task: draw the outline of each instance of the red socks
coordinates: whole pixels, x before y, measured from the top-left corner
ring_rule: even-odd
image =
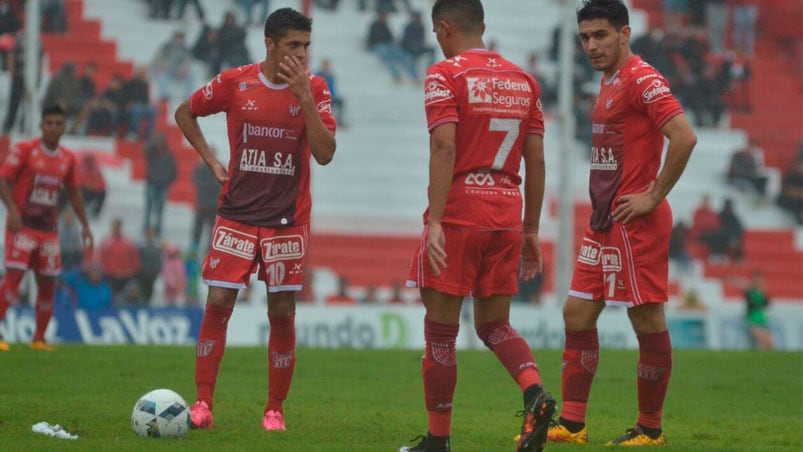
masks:
[[[14,269],[8,269],[0,284],[0,322],[4,319],[6,311],[11,304],[16,304],[19,299],[19,285],[24,275],[24,272]]]
[[[422,370],[426,407],[429,419],[429,431],[433,436],[445,437],[450,435],[451,425],[452,403],[457,380],[457,373],[455,345],[456,339],[459,329],[459,325],[448,325],[435,322],[425,318],[425,353],[422,363]]]
[[[54,303],[54,283],[44,284],[39,287],[35,305],[36,319],[36,329],[32,341],[44,341],[45,332],[52,316]]]
[[[295,349],[296,339],[294,325],[295,315],[285,317],[273,316],[269,314],[270,329],[268,351],[268,399],[265,411],[274,410],[282,412],[282,405],[289,392],[293,375],[295,360]]]
[[[219,367],[225,350],[227,327],[233,309],[207,303],[200,329],[196,352],[196,371],[195,376],[197,392],[197,399],[206,402],[211,410],[213,406],[213,398]]]
[[[597,329],[579,332],[565,331],[566,338],[563,356],[562,391],[563,407],[561,411],[561,417],[573,422],[584,423],[591,386],[598,362],[599,348]]]
[[[531,349],[527,343],[509,323],[500,321],[484,324],[478,328],[477,333],[479,337],[489,349],[493,351],[498,359],[520,386],[522,392],[534,384],[541,384],[541,377]]]
[[[661,429],[662,409],[671,373],[672,361],[672,354],[670,337],[668,331],[638,335],[639,347],[638,378],[637,382],[639,411],[638,424],[651,429]]]

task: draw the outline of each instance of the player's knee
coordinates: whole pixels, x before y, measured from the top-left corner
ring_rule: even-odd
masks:
[[[2,291],[2,299],[7,303],[16,304],[19,299],[19,286],[21,281],[24,276],[24,272],[13,269],[8,269],[4,277],[0,286],[0,290]]]
[[[517,331],[512,327],[508,321],[495,321],[476,326],[476,331],[478,336],[489,349],[493,351],[497,345],[512,338],[519,337]]]

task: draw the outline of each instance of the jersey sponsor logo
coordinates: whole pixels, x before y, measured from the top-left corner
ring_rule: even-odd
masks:
[[[58,241],[49,241],[41,243],[40,251],[42,255],[50,257],[51,256],[56,256],[60,254],[60,245]]]
[[[267,151],[247,148],[242,150],[239,169],[242,171],[248,171],[268,174],[285,175],[291,176],[295,175],[296,169],[293,159],[292,153],[285,155],[279,151],[273,154],[272,164],[268,165],[268,160]]]
[[[436,80],[428,81],[425,93],[425,104],[427,105],[439,102],[444,100],[454,98],[452,91]]]
[[[595,134],[605,134],[606,127],[605,124],[598,124],[594,123],[593,125],[592,123],[592,133]]]
[[[239,257],[249,259],[253,259],[255,255],[256,243],[256,237],[224,226],[219,226],[215,231],[215,235],[212,248],[219,251]]]
[[[211,81],[205,85],[203,89],[203,94],[206,99],[212,99],[213,95],[213,82]]]
[[[645,104],[652,103],[664,98],[671,96],[671,90],[662,79],[655,79],[649,84],[642,94],[643,101]]]
[[[641,84],[644,81],[649,79],[658,77],[658,74],[656,74],[652,73],[654,74],[649,74],[639,77],[636,81],[637,84]]]
[[[500,63],[498,63],[496,58],[488,58],[487,61],[486,66],[492,68],[498,68],[502,66]]]
[[[22,233],[15,233],[13,241],[14,247],[19,250],[26,251],[32,251],[36,247],[37,243],[35,239],[29,236]]]
[[[468,59],[459,55],[455,57],[446,61],[450,63],[455,67],[459,68],[462,67],[461,64],[462,61],[466,61]]]
[[[464,181],[465,185],[484,186],[496,186],[495,181],[492,174],[483,172],[478,173],[468,173]]]
[[[621,253],[619,249],[615,247],[603,247],[601,253],[602,264],[602,268],[603,272],[619,272],[622,270]]]
[[[288,129],[276,127],[254,125],[245,121],[243,124],[243,142],[247,143],[249,137],[269,138],[280,139],[289,139],[293,140],[295,139]]]
[[[615,156],[613,148],[591,146],[591,161],[590,170],[616,171],[618,167],[618,163]]]
[[[279,236],[263,239],[260,243],[264,262],[270,262],[280,260],[295,259],[303,257],[305,253],[303,237],[297,234],[293,235]]]
[[[301,109],[300,105],[294,104],[288,106],[289,114],[294,117],[299,115],[298,114],[300,113]]]
[[[599,264],[601,252],[601,244],[585,237],[583,242],[581,245],[577,260],[578,262],[589,265],[595,266]]]
[[[444,82],[448,81],[446,77],[439,73],[431,73],[426,75],[426,81],[428,82],[432,80],[440,81]]]
[[[29,199],[30,203],[48,206],[56,206],[58,202],[59,191],[45,187],[35,187],[31,192]]]
[[[639,363],[637,367],[637,372],[639,380],[640,379],[651,381],[658,381],[664,374],[666,370],[665,368],[661,367],[652,366],[640,363]]]
[[[317,104],[317,111],[322,113],[325,112],[331,113],[332,112],[331,103],[329,100],[325,100]]]
[[[530,93],[531,89],[528,83],[515,80],[508,78],[486,77],[467,77],[468,91],[468,103],[481,103],[499,105],[503,105],[509,108],[515,106],[530,107],[532,104]],[[511,92],[527,93],[529,95],[524,95],[508,94]]]

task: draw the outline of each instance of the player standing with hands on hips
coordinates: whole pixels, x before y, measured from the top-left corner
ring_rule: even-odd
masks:
[[[10,303],[17,303],[19,296],[19,285],[26,271],[30,269],[34,271],[38,291],[35,304],[36,318],[36,327],[32,340],[31,347],[38,350],[53,351],[52,347],[45,341],[44,335],[53,313],[55,281],[61,270],[61,258],[58,231],[58,201],[62,187],[81,225],[81,236],[85,249],[93,249],[93,240],[84,205],[76,179],[76,159],[72,153],[60,145],[60,139],[65,130],[65,112],[59,105],[53,105],[43,109],[40,126],[41,137],[16,144],[0,168],[0,198],[7,208],[7,219],[5,237],[5,275],[0,286],[0,323],[3,319]],[[0,336],[0,351],[9,351],[9,346]]]
[[[283,403],[289,391],[295,362],[295,294],[302,289],[304,266],[308,242],[311,205],[310,182],[310,156],[323,166],[332,160],[336,148],[334,119],[331,109],[331,96],[323,79],[308,73],[306,68],[312,20],[289,8],[281,8],[272,13],[265,21],[266,59],[261,62],[226,70],[196,92],[176,110],[175,119],[186,137],[222,185],[210,248],[203,262],[202,276],[209,289],[196,352],[196,376],[197,398],[191,409],[192,428],[213,428],[213,394],[225,346],[227,327],[239,289],[246,288],[252,271],[258,271],[259,279],[266,283],[270,329],[268,349],[268,399],[261,423],[266,430],[286,430]],[[230,149],[228,171],[219,161],[202,133],[196,117],[226,112]]]
[[[540,451],[544,447],[548,425],[555,410],[555,400],[542,388],[540,374],[529,345],[508,322],[512,296],[518,292],[518,277],[531,280],[542,268],[538,234],[545,175],[543,148],[544,123],[541,109],[539,85],[530,75],[495,52],[486,49],[482,40],[485,28],[483,6],[479,0],[437,0],[432,8],[433,29],[446,60],[436,64],[428,70],[425,83],[425,107],[430,135],[429,206],[424,215],[425,229],[412,263],[408,286],[419,288],[425,309],[425,355],[421,363],[429,431],[416,446],[402,447],[399,451],[449,451],[453,397],[457,376],[455,344],[458,333],[461,308],[465,296],[473,296],[474,326],[477,334],[494,353],[520,387],[524,398],[524,420],[517,451]],[[524,199],[519,187],[523,182],[518,172],[524,158]]]
[[[637,368],[638,416],[635,427],[608,444],[628,446],[664,445],[667,441],[661,427],[662,411],[672,367],[672,351],[664,310],[667,300],[669,239],[672,226],[672,213],[666,197],[681,175],[696,143],[696,137],[663,76],[629,49],[631,31],[627,9],[621,0],[586,0],[577,11],[579,35],[583,48],[593,67],[604,75],[592,117],[590,192],[593,211],[578,256],[568,297],[563,311],[566,337],[563,356],[561,416],[557,425],[548,430],[549,441],[585,444],[589,440],[585,422],[587,403],[599,355],[596,321],[606,304],[625,307],[638,340],[640,353]],[[665,136],[669,141],[665,161],[661,164]]]

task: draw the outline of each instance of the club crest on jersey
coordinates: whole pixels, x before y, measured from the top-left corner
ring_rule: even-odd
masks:
[[[279,260],[294,259],[303,257],[305,253],[303,236],[295,235],[278,236],[264,239],[260,242],[260,246],[264,262],[270,262]]]
[[[288,106],[289,114],[294,117],[299,115],[298,114],[300,113],[301,109],[300,105],[294,104],[292,104]]]

